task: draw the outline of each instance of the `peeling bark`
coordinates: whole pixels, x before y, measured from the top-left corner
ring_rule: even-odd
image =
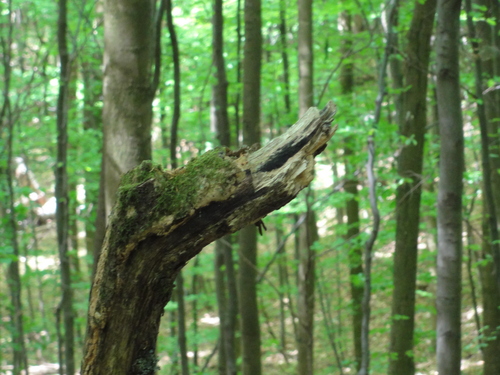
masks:
[[[322,112],[312,107],[292,128],[257,151],[247,150],[232,152],[226,148],[215,149],[191,161],[186,167],[167,171],[147,161],[124,175],[118,190],[117,202],[110,217],[105,240],[91,291],[85,351],[81,374],[154,374],[156,367],[156,343],[160,319],[172,293],[176,276],[188,261],[214,240],[258,221],[266,215],[288,203],[313,180],[314,157],[324,149],[336,128],[330,126],[336,110],[330,102]]]

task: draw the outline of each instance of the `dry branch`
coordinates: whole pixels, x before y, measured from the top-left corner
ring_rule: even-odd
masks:
[[[331,102],[321,111],[311,107],[304,116],[284,134],[256,151],[244,149],[236,152],[221,148],[210,151],[190,162],[187,166],[171,171],[164,170],[150,162],[145,162],[123,176],[114,210],[110,217],[105,240],[91,291],[86,344],[81,375],[98,374],[154,374],[156,367],[155,351],[160,319],[172,292],[176,275],[188,261],[214,240],[258,221],[268,214],[289,202],[313,180],[314,156],[323,151],[336,129],[330,126],[336,111]]]

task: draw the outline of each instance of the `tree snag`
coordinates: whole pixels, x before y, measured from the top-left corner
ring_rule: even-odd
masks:
[[[268,214],[289,202],[313,180],[314,157],[323,151],[336,129],[330,126],[335,114],[335,106],[330,102],[321,112],[316,108],[310,108],[303,117],[284,134],[256,151],[248,150],[234,153],[226,148],[217,148],[194,159],[183,168],[168,171],[147,160],[123,176],[118,191],[116,204],[110,216],[102,251],[91,290],[88,317],[87,335],[81,375],[112,374],[155,374],[157,360],[155,352],[160,319],[173,290],[176,276],[188,261],[214,240],[258,221]]]

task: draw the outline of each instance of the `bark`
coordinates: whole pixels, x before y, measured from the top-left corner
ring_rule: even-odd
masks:
[[[496,281],[493,276],[495,271],[493,262],[491,261],[492,255],[492,249],[489,241],[485,240],[481,242],[482,244],[482,252],[481,256],[482,260],[488,260],[481,263],[479,267],[482,290],[482,302],[483,311],[482,316],[483,324],[481,332],[484,338],[481,342],[483,345],[482,350],[484,362],[483,371],[484,375],[495,375],[500,373],[500,359],[498,353],[500,353],[500,334],[499,330],[500,324],[500,316],[498,306],[500,306],[500,295]],[[483,212],[484,217],[482,226],[484,239],[489,239],[489,224],[486,218],[488,207],[484,207]],[[482,204],[486,206],[486,202]]]
[[[180,110],[181,106],[180,85],[181,81],[180,72],[180,64],[178,40],[173,20],[172,7],[172,0],[165,0],[165,7],[167,26],[169,32],[172,51],[173,68],[174,90],[174,98],[172,119],[170,133],[170,156],[171,166],[173,169],[177,168],[177,164],[178,127],[181,114]],[[177,283],[178,323],[178,337],[179,353],[181,361],[181,365],[182,375],[189,375],[189,370],[187,354],[186,326],[185,319],[184,284],[182,271],[179,271],[177,278]]]
[[[479,267],[483,298],[483,335],[489,339],[483,341],[484,375],[491,375],[500,373],[500,336],[496,327],[500,327],[500,311],[498,307],[500,303],[500,293],[494,277],[495,273],[494,266],[490,261]],[[498,90],[486,90],[483,97],[487,129],[489,136],[489,150],[491,166],[491,183],[493,187],[494,205],[485,204],[485,215],[494,208],[497,217],[500,212],[500,150],[499,146],[500,140],[498,129],[498,120],[494,120],[500,116],[498,105],[500,98]],[[497,48],[495,44],[495,29],[499,26],[490,26],[485,19],[493,17],[499,8],[498,4],[489,0],[477,0],[477,4],[483,6],[485,10],[484,19],[479,19],[476,24],[476,29],[479,40],[479,54],[484,74],[484,78],[491,79],[495,76],[495,56],[492,52]],[[482,241],[483,247],[482,259],[492,258],[492,250],[488,241]],[[490,238],[490,231],[483,225],[484,239]]]
[[[13,153],[14,122],[10,100],[11,66],[14,20],[12,10],[12,1],[8,1],[8,18],[7,39],[2,43],[3,87],[3,102],[0,114],[0,140],[6,127],[7,132],[6,141],[2,151],[7,152],[5,164],[0,167],[2,179],[2,191],[6,190],[7,194],[2,194],[2,200],[0,208],[0,214],[7,224],[1,230],[3,246],[12,248],[11,259],[7,268],[7,281],[10,297],[10,306],[8,307],[11,323],[13,375],[19,375],[23,369],[28,370],[23,320],[22,288],[19,266],[20,253],[19,248],[17,221],[15,206],[14,186],[12,177]]]
[[[297,362],[297,374],[302,375],[314,374],[314,324],[315,284],[315,255],[311,245],[318,240],[318,236],[314,211],[307,200],[309,193],[306,198],[307,211],[306,218],[299,228],[297,245],[298,263],[297,283],[298,287],[297,306],[297,314],[298,320],[296,336],[298,353]],[[299,76],[299,115],[303,115],[313,102],[313,37],[312,0],[298,0],[298,54]]]
[[[180,65],[179,50],[176,31],[175,30],[175,26],[173,22],[172,9],[172,0],[166,0],[166,13],[167,25],[169,32],[172,49],[173,70],[174,88],[174,104],[170,135],[171,135],[170,142],[170,157],[173,169],[177,168],[177,164],[176,149],[178,145],[178,126],[181,114],[180,111]]]
[[[214,270],[215,284],[217,304],[219,316],[219,326],[220,330],[219,339],[218,362],[217,368],[220,375],[225,375],[228,373],[227,366],[226,343],[226,333],[225,328],[227,324],[226,320],[227,318],[227,302],[224,266],[224,256],[223,252],[224,242],[219,238],[215,243]]]
[[[440,150],[440,175],[438,191],[438,244],[437,277],[437,365],[439,373],[450,375],[460,375],[461,347],[461,283],[462,249],[462,178],[464,167],[464,150],[459,78],[459,23],[461,0],[437,0],[438,22],[436,41],[437,75],[436,87],[441,145]]]
[[[73,292],[71,284],[71,270],[68,252],[69,228],[69,201],[68,184],[67,163],[68,133],[67,129],[68,125],[69,82],[70,74],[70,63],[67,45],[67,5],[66,0],[59,0],[58,43],[60,63],[60,73],[59,92],[57,106],[57,159],[55,171],[55,194],[57,203],[56,212],[57,236],[60,264],[62,297],[61,308],[63,313],[65,374],[75,374],[74,348],[74,324],[73,301]]]
[[[287,35],[286,12],[286,0],[280,0],[280,22],[279,26],[281,47],[281,55],[283,62],[283,69],[284,99],[286,114],[291,112],[290,85],[290,73],[288,57],[287,48]]]
[[[242,375],[261,375],[261,360],[259,314],[257,302],[257,288],[256,284],[257,270],[257,232],[255,226],[249,226],[242,229],[239,235],[239,280],[238,284],[239,292],[239,307],[241,327],[242,355]],[[245,145],[251,146],[260,142],[260,86],[262,46],[262,39],[261,0],[245,0],[244,7],[244,30],[245,36],[243,66],[243,141]]]
[[[370,371],[370,343],[369,339],[370,327],[371,305],[371,278],[372,256],[373,248],[378,235],[380,224],[380,213],[378,207],[376,188],[376,178],[374,170],[375,156],[375,145],[374,134],[380,121],[384,97],[386,93],[386,77],[388,61],[390,56],[392,43],[391,38],[395,35],[392,31],[392,23],[394,20],[394,13],[396,9],[396,3],[388,2],[389,6],[387,39],[388,39],[384,53],[379,65],[378,84],[378,91],[375,103],[374,117],[372,125],[372,132],[369,134],[367,142],[368,150],[368,158],[366,166],[369,194],[370,208],[373,219],[369,238],[365,242],[363,255],[364,259],[364,285],[362,305],[361,349],[362,349],[361,365],[357,373],[359,375],[368,375]]]
[[[465,5],[469,35],[475,58],[474,65],[475,89],[477,112],[479,122],[481,138],[481,149],[482,169],[484,196],[488,209],[488,220],[490,227],[490,238],[493,258],[495,266],[495,273],[497,284],[500,290],[500,246],[498,242],[499,238],[497,223],[497,213],[495,209],[494,189],[493,181],[491,177],[492,165],[489,148],[490,138],[488,134],[488,122],[485,110],[483,94],[483,87],[482,83],[483,75],[482,63],[479,57],[479,45],[476,38],[475,26],[471,16],[472,10],[471,0],[465,0]]]
[[[236,83],[239,84],[242,82],[241,73],[242,68],[241,49],[242,36],[241,29],[241,0],[237,0],[236,19],[236,38],[237,42],[236,49],[236,56],[237,60],[236,67]],[[234,107],[235,115],[236,134],[238,140],[240,135],[240,111],[241,93],[239,89],[235,95]],[[238,146],[240,146],[239,140],[237,142]]]
[[[99,56],[91,56],[88,61],[82,62],[81,72],[83,84],[83,130],[87,132],[89,137],[101,131],[102,127],[101,119],[102,115],[100,108],[96,104],[99,100],[102,90],[101,83],[102,79],[98,62],[103,59]],[[85,204],[86,208],[85,229],[85,237],[87,254],[92,256],[95,250],[96,234],[96,229],[99,228],[104,232],[104,225],[99,227],[94,224],[97,219],[100,174],[98,170],[85,171]],[[94,151],[102,153],[102,149]],[[105,237],[102,233],[101,238]],[[102,238],[99,242],[102,244]]]
[[[404,144],[398,159],[398,174],[403,180],[396,191],[396,242],[394,260],[392,315],[390,343],[389,375],[413,375],[415,371],[413,351],[414,342],[415,296],[417,270],[418,240],[420,217],[420,200],[421,196],[424,140],[426,124],[427,76],[430,52],[430,39],[432,32],[436,7],[436,0],[427,0],[425,4],[416,1],[408,37],[406,67],[402,84],[409,89],[401,94],[401,107],[397,116],[399,120],[399,133],[405,140],[414,139],[411,143]]]
[[[313,64],[312,21],[312,0],[298,0],[298,18],[299,28],[297,36],[298,42],[299,81],[299,107],[300,115],[303,115],[308,108],[313,104]]]
[[[99,261],[90,296],[87,336],[81,374],[153,374],[156,368],[155,350],[160,319],[165,305],[170,299],[175,278],[184,265],[204,247],[216,239],[256,222],[272,211],[286,204],[311,182],[313,177],[314,157],[323,150],[334,131],[330,126],[334,113],[334,106],[330,103],[322,112],[312,108],[286,133],[272,141],[258,151],[242,150],[234,152],[221,148],[211,151],[192,161],[186,167],[171,171],[165,171],[150,162],[144,162],[123,177],[116,205],[111,216],[102,253]]]
[[[151,87],[151,68],[153,53],[153,1],[149,0],[138,2],[134,0],[104,0],[104,36],[105,40],[103,96],[104,154],[105,198],[106,218],[113,206],[121,175],[144,160],[151,160],[151,126],[152,110],[151,106],[154,93]]]
[[[304,223],[300,225],[298,236],[298,287],[297,310],[298,323],[297,328],[297,347],[298,351],[297,366],[297,373],[300,375],[310,375],[314,374],[314,316],[315,294],[315,258],[312,246],[318,239],[315,214],[312,209],[308,207]]]
[[[362,250],[359,238],[360,231],[359,224],[358,180],[354,175],[349,158],[355,153],[351,145],[353,143],[352,136],[345,139],[344,153],[345,159],[346,180],[344,184],[344,190],[351,195],[346,204],[347,226],[346,240],[349,240],[349,250],[348,254],[352,313],[351,312],[354,355],[356,366],[356,370],[360,370],[362,353],[361,342],[362,312],[361,307],[364,287],[359,281],[359,276],[363,274],[362,259]],[[352,95],[354,88],[354,64],[351,62],[345,62],[341,68],[340,82],[341,86],[341,93],[346,96],[347,103],[352,103]],[[351,14],[343,12],[340,19],[344,30],[349,34],[353,31]],[[352,40],[350,35],[343,42],[341,50],[343,55],[347,55],[350,51],[352,47]]]
[[[230,235],[216,241],[215,276],[217,280],[217,294],[219,310],[221,346],[219,352],[225,355],[219,357],[219,363],[220,373],[230,375],[236,374],[237,368],[235,350],[235,336],[238,302],[236,288],[236,278],[234,268],[233,252]],[[213,47],[213,62],[216,69],[215,73],[216,83],[213,88],[214,119],[214,126],[219,146],[231,147],[231,136],[228,114],[227,88],[228,88],[223,51],[224,42],[223,35],[224,24],[222,0],[214,0],[213,7],[213,31],[212,35]],[[225,265],[225,272],[220,268]],[[223,359],[225,363],[220,363]]]
[[[185,303],[184,294],[184,280],[183,275],[181,270],[177,275],[176,282],[176,286],[178,309],[178,343],[179,351],[181,362],[181,367],[182,375],[189,375],[189,366],[187,354],[186,321]]]

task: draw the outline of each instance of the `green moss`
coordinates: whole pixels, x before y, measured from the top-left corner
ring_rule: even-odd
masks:
[[[224,157],[226,153],[225,149],[218,148],[210,151],[194,159],[185,167],[171,172],[163,170],[160,165],[147,161],[125,174],[122,178],[118,192],[116,205],[111,229],[114,238],[109,239],[117,246],[125,245],[134,234],[148,229],[152,223],[163,217],[173,215],[180,217],[186,215],[202,195],[214,189],[223,189],[229,184],[233,183],[236,176],[237,169],[229,159]]]
[[[158,202],[158,206],[160,214],[176,214],[176,216],[182,216],[191,208],[198,198],[199,194],[202,194],[217,184],[223,186],[224,179],[231,176],[231,170],[235,168],[230,161],[224,158],[225,151],[221,149],[214,149],[193,160],[178,174],[165,184],[163,192]]]

